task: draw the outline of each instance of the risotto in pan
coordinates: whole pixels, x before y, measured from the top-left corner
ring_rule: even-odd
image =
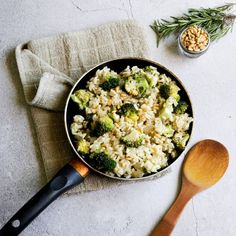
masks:
[[[71,99],[78,105],[78,114],[74,116],[71,129],[78,152],[82,155],[91,166],[109,175],[127,178],[138,178],[149,174],[154,173],[168,165],[168,161],[177,157],[179,152],[183,150],[188,142],[189,136],[188,130],[193,119],[188,113],[189,104],[181,98],[180,89],[172,79],[164,74],[160,74],[156,67],[150,66],[143,68],[139,68],[135,66],[130,69],[129,65],[126,69],[119,73],[113,71],[106,67],[98,71],[87,83],[86,89],[79,89],[72,94]]]

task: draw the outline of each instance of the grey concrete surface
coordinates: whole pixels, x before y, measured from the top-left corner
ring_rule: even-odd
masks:
[[[162,43],[158,49],[155,45],[155,37],[148,25],[155,19],[180,14],[189,7],[212,6],[224,4],[224,1],[196,1],[184,0],[179,2],[172,0],[161,1],[149,0],[116,0],[112,1],[104,0],[97,1],[73,0],[10,0],[6,1],[0,0],[0,11],[0,151],[0,227],[32,196],[42,187],[45,182],[42,164],[29,111],[24,99],[14,57],[14,49],[17,44],[32,39],[68,31],[76,31],[119,19],[133,18],[138,20],[143,26],[146,32],[153,59],[169,68],[182,79],[192,98],[195,115],[194,132],[190,146],[200,139],[211,138],[223,142],[229,150],[231,156],[229,169],[223,179],[214,187],[195,197],[187,206],[173,233],[174,236],[234,236],[236,232],[236,207],[235,203],[236,193],[235,177],[236,153],[235,147],[236,131],[236,111],[235,107],[236,93],[236,56],[235,31],[216,43],[212,44],[208,52],[203,56],[197,59],[189,59],[176,54],[176,40],[172,38]],[[100,191],[68,196],[62,196],[42,213],[21,235],[26,236],[74,236],[80,235],[84,236],[93,235],[101,236],[108,235],[143,236],[149,234],[154,226],[166,211],[176,196],[179,185],[179,175],[183,156],[175,164],[172,173],[159,180],[150,182],[133,184]]]

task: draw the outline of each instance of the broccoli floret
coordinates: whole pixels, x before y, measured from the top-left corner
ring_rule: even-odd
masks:
[[[144,70],[148,72],[152,72],[153,71],[153,67],[151,66],[146,66]]]
[[[164,99],[168,99],[171,95],[177,102],[180,100],[180,95],[178,93],[179,89],[180,90],[178,86],[173,83],[169,84],[171,85],[166,84],[162,84],[159,89],[160,91],[160,96],[164,98]]]
[[[149,86],[148,82],[144,76],[140,74],[135,74],[133,77],[129,77],[125,82],[125,90],[131,95],[139,97],[143,97],[147,94],[149,90]]]
[[[89,154],[89,150],[90,144],[89,142],[83,139],[79,139],[81,140],[78,140],[77,145],[77,149],[80,153],[85,155],[88,154]]]
[[[173,115],[172,113],[174,109],[173,110],[173,105],[176,105],[177,104],[176,100],[172,97],[169,97],[165,102],[163,105],[162,109],[160,110],[159,117],[163,120],[168,120],[172,121],[173,119]]]
[[[172,82],[170,85],[170,96],[174,97],[177,102],[180,100],[180,95],[178,93],[180,89],[176,84]]]
[[[116,166],[116,161],[113,160],[109,158],[109,157],[106,153],[102,152],[96,152],[91,154],[90,153],[89,160],[90,164],[96,168],[96,169],[104,171],[113,171]]]
[[[120,109],[120,114],[125,116],[135,121],[136,120],[139,118],[138,115],[138,111],[133,104],[129,103],[126,103],[122,105]]]
[[[141,133],[136,130],[131,131],[128,135],[127,135],[121,138],[121,142],[123,143],[128,147],[136,147],[136,148],[140,146],[141,144],[142,146],[143,136],[142,138]]]
[[[113,121],[108,115],[106,116],[105,116],[99,119],[95,125],[95,127],[93,131],[93,134],[96,136],[100,136],[107,132],[111,131],[113,128],[114,126]]]
[[[150,86],[150,87],[154,87],[156,86],[159,79],[159,73],[155,67],[151,66],[146,66],[144,69],[145,73],[146,72],[145,76],[146,74],[146,78]]]
[[[137,89],[136,82],[132,77],[129,77],[125,82],[125,88],[126,92],[127,92],[132,95],[134,96],[138,96],[138,94],[139,94]]]
[[[150,86],[151,87],[155,87],[156,86],[158,81],[158,77],[153,75],[149,76],[150,75],[145,76],[147,77],[147,80]]]
[[[176,147],[180,149],[181,150],[183,150],[186,146],[187,142],[189,138],[190,137],[188,133],[176,133],[173,137],[173,142],[175,143]]]
[[[188,109],[188,105],[187,102],[183,101],[179,101],[178,105],[175,107],[174,112],[177,114],[181,114],[186,113],[184,112]]]
[[[118,86],[120,81],[118,77],[110,76],[106,78],[105,82],[103,82],[100,86],[103,90],[108,91],[113,88],[114,88]]]
[[[164,85],[161,85],[159,89],[160,93],[160,96],[165,99],[168,99],[170,95],[170,90],[171,92],[170,86],[166,84],[162,84]]]
[[[87,113],[85,116],[85,120],[90,123],[91,122],[93,121],[93,114],[91,113]]]
[[[85,119],[87,122],[87,128],[91,129],[92,128],[93,120],[93,114],[92,113],[89,113],[85,114]]]
[[[166,124],[165,129],[163,133],[166,137],[172,137],[174,133],[174,130],[171,125],[167,125]]]
[[[172,106],[165,106],[167,107],[163,107],[160,112],[159,115],[160,118],[164,120],[171,120],[172,122],[173,118],[173,113],[172,115],[173,110]]]
[[[71,95],[71,99],[76,103],[77,103],[79,107],[81,110],[85,109],[86,105],[87,106],[91,96],[91,93],[83,89],[81,89],[76,91],[75,92],[75,93]]]

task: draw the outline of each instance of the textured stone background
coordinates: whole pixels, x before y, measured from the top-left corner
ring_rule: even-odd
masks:
[[[199,59],[190,59],[179,56],[176,52],[176,42],[174,38],[168,40],[161,44],[159,48],[155,48],[155,36],[148,26],[156,18],[163,18],[173,15],[178,15],[189,7],[212,6],[225,3],[222,1],[196,1],[184,0],[179,2],[172,0],[143,0],[92,0],[88,1],[82,0],[20,0],[2,0],[0,6],[0,129],[0,226],[4,224],[22,205],[42,187],[45,182],[42,165],[29,111],[25,103],[14,57],[14,49],[17,44],[32,39],[67,31],[76,31],[119,19],[133,18],[138,20],[143,26],[146,31],[153,59],[169,68],[182,79],[192,98],[195,114],[195,123],[194,134],[190,144],[204,138],[211,138],[221,141],[228,147],[231,157],[229,169],[224,177],[216,186],[197,196],[189,203],[175,229],[173,236],[212,236],[223,235],[232,236],[236,234],[236,208],[235,204],[236,192],[235,178],[236,154],[235,146],[236,132],[236,111],[235,107],[236,93],[236,56],[235,31],[217,43],[212,45],[207,53]],[[143,236],[149,234],[151,230],[171,204],[175,197],[178,190],[180,168],[183,157],[176,162],[171,174],[154,182],[139,183],[96,192],[92,192],[60,198],[44,211],[21,235],[25,236],[54,235],[54,236],[93,235],[101,236],[108,235]]]

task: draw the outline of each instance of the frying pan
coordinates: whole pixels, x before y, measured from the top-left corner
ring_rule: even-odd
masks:
[[[177,158],[169,160],[168,166],[160,170],[156,173],[150,174],[140,178],[127,179],[122,177],[110,176],[96,169],[87,162],[85,157],[80,154],[76,149],[73,136],[70,130],[70,126],[73,120],[74,115],[78,114],[77,104],[74,103],[70,98],[71,94],[75,92],[78,89],[85,88],[88,80],[93,77],[98,69],[102,69],[106,66],[115,71],[120,72],[128,66],[137,66],[141,68],[152,65],[157,68],[160,73],[164,73],[177,83],[176,84],[181,88],[180,94],[183,99],[189,103],[188,113],[193,117],[193,113],[190,99],[187,92],[178,78],[171,72],[160,64],[146,59],[136,58],[123,58],[109,61],[99,64],[87,72],[76,82],[68,96],[65,108],[64,117],[65,128],[68,140],[76,155],[74,159],[67,164],[35,195],[10,219],[0,231],[0,236],[14,236],[20,234],[34,218],[35,218],[51,203],[60,195],[68,190],[81,183],[90,172],[92,170],[100,174],[109,178],[126,181],[131,180],[141,180],[152,177],[164,171],[164,169],[169,168],[172,164],[181,154],[180,152]],[[192,132],[192,123],[189,131],[190,137]]]

